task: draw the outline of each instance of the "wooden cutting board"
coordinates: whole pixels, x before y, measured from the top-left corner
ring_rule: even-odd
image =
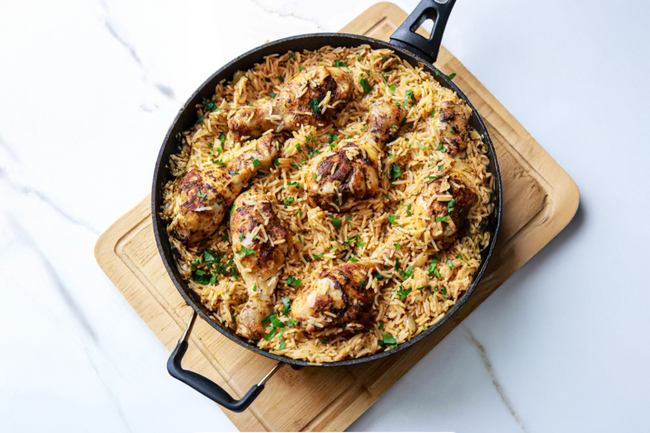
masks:
[[[355,420],[507,279],[529,260],[567,225],[578,209],[579,189],[568,175],[512,116],[450,52],[442,47],[436,66],[445,73],[456,73],[455,82],[466,94],[483,117],[495,145],[503,180],[503,220],[497,248],[488,270],[480,284],[464,306],[434,334],[407,350],[379,361],[358,366],[330,369],[306,368],[299,371],[284,367],[267,384],[265,390],[247,412],[236,414],[226,411],[227,415],[241,431],[343,430]],[[166,347],[173,350],[192,313],[166,273],[155,244],[150,211],[150,197],[146,199],[112,225],[99,239],[95,248],[96,259],[107,275]],[[275,362],[246,350],[222,336],[208,324],[199,320],[192,333],[190,349],[184,360],[184,367],[205,375],[239,398],[274,366]],[[366,35],[386,41],[408,14],[391,3],[383,2],[371,7],[344,28],[342,32]]]

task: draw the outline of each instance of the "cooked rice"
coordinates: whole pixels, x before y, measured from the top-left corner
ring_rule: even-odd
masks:
[[[299,67],[334,66],[336,59],[344,62],[355,78],[355,96],[345,109],[334,116],[332,124],[321,128],[304,126],[285,141],[278,155],[278,165],[250,181],[274,203],[277,215],[293,234],[294,244],[281,273],[276,291],[275,313],[286,322],[281,297],[295,298],[299,290],[315,281],[323,270],[353,259],[372,259],[384,264],[383,279],[372,277],[368,287],[377,287],[373,310],[374,321],[365,329],[360,329],[351,335],[338,328],[324,329],[309,335],[298,327],[285,326],[283,335],[279,332],[268,340],[262,338],[257,345],[276,354],[317,363],[330,362],[369,355],[381,350],[390,350],[393,346],[380,345],[384,340],[402,343],[418,335],[440,320],[470,286],[479,267],[481,250],[488,246],[491,235],[483,228],[494,206],[491,202],[493,179],[487,171],[487,148],[476,131],[470,131],[464,161],[455,161],[435,149],[440,140],[435,127],[438,118],[429,116],[434,106],[444,101],[460,102],[455,92],[440,86],[429,73],[402,60],[387,49],[373,50],[368,45],[355,48],[323,48],[319,50],[270,55],[245,73],[239,71],[231,82],[223,81],[216,86],[213,102],[218,108],[211,111],[202,104],[197,106],[198,124],[184,133],[182,150],[170,160],[172,171],[177,177],[192,167],[214,168],[214,163],[225,162],[248,143],[235,141],[227,126],[227,120],[237,108],[279,92],[285,82],[299,72]],[[342,220],[340,230],[332,226],[332,213],[308,206],[305,188],[307,165],[311,156],[331,150],[328,133],[340,137],[331,144],[337,148],[363,133],[370,105],[378,101],[389,101],[404,106],[405,94],[410,88],[417,102],[408,109],[407,121],[394,141],[386,144],[381,160],[381,186],[375,197],[356,203],[353,209],[333,216]],[[433,157],[444,171],[451,164],[462,164],[479,201],[471,210],[465,234],[450,248],[440,251],[427,229],[430,224],[442,224],[412,215],[404,202],[418,191],[427,176],[434,175],[425,163]],[[233,259],[227,217],[212,240],[199,248],[187,248],[170,236],[177,253],[177,265],[183,277],[222,326],[236,329],[235,319],[247,300],[247,291],[243,281],[229,273],[214,284],[200,284],[194,280],[192,261],[198,260],[206,248],[223,256],[221,264]],[[394,162],[402,167],[403,175],[391,185],[388,171]],[[171,183],[166,186],[163,217],[171,216]],[[361,74],[371,82],[372,91],[365,96],[360,81]],[[286,283],[289,276],[301,281],[300,288]],[[327,97],[320,102],[323,111],[332,108]],[[440,278],[431,272],[434,258]],[[273,116],[273,121],[280,126],[281,116]],[[389,221],[389,215],[395,215],[396,226]],[[226,137],[222,147],[219,135],[223,132]],[[452,196],[442,195],[438,200],[450,200]]]

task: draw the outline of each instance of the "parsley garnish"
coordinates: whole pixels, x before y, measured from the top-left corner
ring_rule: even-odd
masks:
[[[289,316],[288,315],[291,309],[292,301],[289,297],[282,297],[281,299],[284,306],[284,308],[283,312],[285,316]]]
[[[435,219],[436,222],[446,221],[445,220],[449,217],[446,215],[444,216],[442,216]]]
[[[306,69],[305,67],[301,66],[298,67],[299,71],[302,71]]]
[[[389,213],[388,220],[392,225],[398,225],[397,221],[396,220],[396,216]]]
[[[223,132],[221,132],[219,136],[219,140],[220,140],[222,146],[224,145],[226,138],[226,134]]]
[[[335,67],[340,67],[344,66],[344,67],[348,66],[347,64],[339,60],[336,60],[334,64]]]
[[[288,198],[284,200],[284,204],[287,205],[291,204],[295,199],[295,198],[290,197],[292,198]]]
[[[279,161],[277,157],[274,157],[273,160],[272,159],[274,165],[279,166]]]
[[[393,84],[391,84],[389,88],[390,88],[390,93],[393,94],[394,94],[395,90],[396,90],[396,86]]]
[[[403,173],[400,165],[398,164],[392,164],[390,168],[390,179],[395,180],[401,177]]]
[[[332,215],[330,215],[331,219],[331,222],[333,226],[337,228],[341,228],[342,224],[342,223],[341,219],[338,219],[336,218]]]
[[[398,243],[394,243],[394,245],[396,249],[400,249],[401,245]]]
[[[405,300],[407,296],[412,290],[412,288],[409,288],[405,290],[404,291],[403,286],[400,286],[400,288],[396,290],[397,296],[399,300]]]
[[[277,76],[277,78],[281,83],[284,79],[285,78],[281,75],[278,75],[280,76]]]
[[[274,92],[271,92],[270,95],[273,99],[274,98],[278,95]]]
[[[448,75],[447,74],[447,78],[451,79],[450,80],[454,78],[456,75],[456,73],[452,73]]]
[[[409,89],[409,90],[406,91],[405,96],[404,105],[406,106],[407,104],[411,106],[413,106],[416,102],[416,100],[413,91]]]
[[[448,256],[446,260],[450,270],[454,269],[453,268],[453,265],[450,259],[449,258]]]
[[[434,275],[434,273],[437,278],[442,278],[437,267],[437,262],[438,258],[434,257],[428,269],[428,272],[429,276]]]
[[[295,287],[299,287],[301,284],[302,280],[297,279],[291,276],[289,276],[287,280],[287,284]]]
[[[199,124],[200,123],[204,120],[205,116],[206,115],[201,115],[203,116],[199,117],[195,123],[195,124]]]
[[[370,93],[372,89],[372,87],[367,79],[362,77],[360,80],[360,83],[363,89],[364,94],[366,94],[366,95]]]
[[[258,160],[260,159],[255,158],[251,158],[253,163],[253,166],[256,167],[260,166],[261,164],[262,163]]]
[[[378,342],[382,347],[389,346],[397,346],[397,342],[396,338],[392,336],[385,333],[381,333],[383,334],[383,340],[379,340]]]
[[[309,106],[315,114],[318,114],[322,111],[320,109],[318,100],[315,98],[314,98],[309,102]]]

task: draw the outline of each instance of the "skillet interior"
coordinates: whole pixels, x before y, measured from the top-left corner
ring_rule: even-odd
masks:
[[[188,304],[192,306],[200,316],[225,336],[248,349],[266,357],[296,366],[318,366],[333,367],[351,365],[380,359],[407,348],[431,334],[444,323],[463,305],[474,290],[484,273],[494,249],[501,220],[502,197],[501,190],[501,181],[495,151],[484,123],[468,99],[454,83],[424,59],[401,48],[375,39],[356,35],[337,33],[319,33],[290,37],[263,45],[236,58],[217,71],[196,90],[182,107],[165,137],[156,163],[152,191],[152,212],[155,237],[164,265],[174,284]],[[180,142],[177,137],[180,132],[193,126],[197,117],[195,106],[200,103],[203,97],[210,98],[213,94],[217,83],[224,79],[231,80],[236,70],[245,70],[262,61],[264,56],[289,51],[315,50],[327,45],[333,46],[350,47],[366,44],[374,49],[383,48],[391,49],[400,57],[413,65],[422,64],[425,70],[429,71],[441,86],[454,90],[472,109],[473,113],[469,123],[483,138],[488,147],[489,164],[487,169],[495,177],[495,210],[489,219],[486,228],[491,234],[490,247],[483,251],[480,267],[471,286],[439,322],[414,338],[388,351],[384,351],[360,358],[320,364],[314,364],[304,361],[276,355],[261,349],[236,334],[234,330],[222,327],[210,317],[210,312],[200,301],[198,296],[183,280],[176,266],[166,229],[166,223],[159,214],[163,201],[163,187],[168,181],[173,179],[168,164],[171,155],[180,151]]]

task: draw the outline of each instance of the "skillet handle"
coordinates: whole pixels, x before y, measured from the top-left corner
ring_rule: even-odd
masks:
[[[256,385],[251,388],[242,399],[238,400],[233,399],[224,389],[209,379],[191,371],[186,370],[182,368],[181,363],[182,359],[188,348],[188,339],[198,314],[195,311],[184,333],[170,357],[167,364],[167,368],[170,375],[191,387],[205,396],[229,410],[235,412],[241,412],[249,407],[262,391],[267,380],[284,364],[280,362]]]
[[[437,58],[444,30],[456,0],[421,0],[416,8],[390,37],[391,44],[397,45],[423,57],[431,63],[435,62]],[[432,19],[434,23],[430,36],[428,39],[416,33],[417,29],[428,19]]]

